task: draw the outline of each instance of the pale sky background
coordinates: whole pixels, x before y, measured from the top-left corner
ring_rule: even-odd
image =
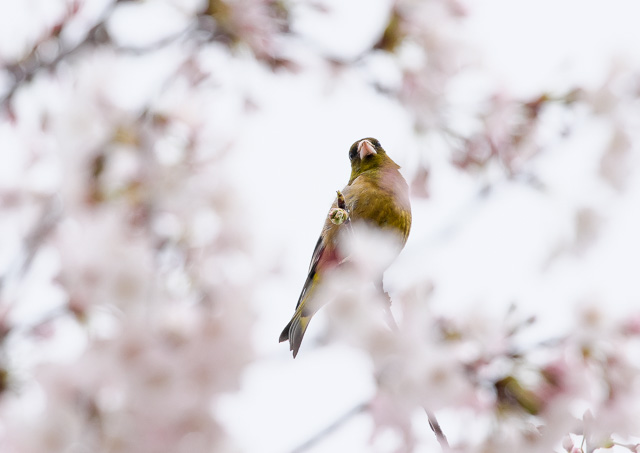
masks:
[[[261,92],[262,110],[242,134],[237,166],[252,183],[244,196],[252,200],[258,236],[255,244],[267,264],[280,255],[280,273],[267,281],[257,297],[260,317],[255,341],[264,357],[247,371],[242,392],[223,401],[229,428],[244,451],[266,453],[287,452],[373,393],[374,387],[368,376],[368,361],[356,352],[336,345],[313,347],[314,340],[322,329],[322,312],[313,319],[297,360],[292,360],[286,345],[277,345],[278,334],[291,315],[307,270],[308,262],[335,190],[345,185],[349,172],[347,149],[355,139],[375,135],[408,176],[415,168],[416,143],[411,142],[411,123],[402,110],[346,73],[337,85],[328,86],[324,76],[309,74],[274,78]],[[627,191],[620,195],[603,190],[594,175],[606,136],[595,122],[589,131],[563,145],[561,153],[546,153],[533,164],[550,188],[545,197],[524,186],[503,181],[488,199],[478,203],[476,196],[483,182],[501,180],[500,175],[488,175],[484,181],[456,172],[443,163],[447,156],[430,149],[432,199],[413,201],[414,222],[409,243],[385,279],[392,291],[422,277],[439,281],[432,302],[439,312],[454,315],[462,310],[499,317],[514,300],[527,312],[540,314],[539,335],[550,337],[571,325],[576,304],[605,296],[612,312],[622,312],[639,303],[637,271],[640,267],[640,213],[640,178],[631,177]],[[614,61],[637,68],[640,64],[640,4],[636,2],[475,0],[469,4],[461,38],[475,48],[477,69],[458,87],[461,107],[498,87],[517,97],[533,96],[544,90],[562,92],[578,84],[592,89],[603,83]],[[375,38],[367,34],[374,29],[353,24],[383,21],[389,2],[360,0],[345,2],[331,1],[337,18],[310,17],[299,27],[312,43],[330,53],[355,55]],[[585,256],[562,258],[544,273],[540,270],[554,244],[573,238],[573,218],[566,213],[575,204],[602,209],[608,216],[601,239]],[[371,428],[369,419],[360,415],[309,452],[353,451],[387,451],[392,439],[382,439],[374,447],[367,444]],[[439,451],[424,419],[424,441],[418,451]],[[294,208],[287,226],[274,222],[273,210]],[[445,414],[440,414],[444,430],[453,442],[458,434]],[[638,177],[637,152],[631,166]],[[333,33],[325,33],[329,22]]]

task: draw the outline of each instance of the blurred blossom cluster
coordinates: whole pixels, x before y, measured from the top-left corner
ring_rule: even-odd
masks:
[[[249,305],[252,279],[257,277],[249,265],[251,248],[232,180],[224,162],[235,130],[219,130],[218,117],[233,119],[233,111],[220,112],[217,103],[225,80],[213,80],[209,64],[226,64],[231,54],[215,41],[198,47],[192,39],[178,38],[165,44],[162,39],[136,54],[140,37],[118,34],[119,22],[153,17],[157,6],[117,2],[72,2],[62,5],[53,24],[42,24],[39,37],[25,36],[12,55],[9,49],[2,57],[8,88],[2,94],[0,135],[3,145],[1,203],[3,221],[2,337],[2,452],[68,451],[71,447],[89,451],[225,451],[229,446],[216,411],[216,395],[237,389],[240,373],[253,356],[249,334],[254,318]],[[212,16],[201,2],[164,2],[176,17],[178,36],[188,32],[195,20]],[[247,35],[251,19],[262,23],[262,18],[238,17],[236,13],[229,17]],[[252,44],[265,52],[268,27]]]
[[[32,0],[0,5],[0,427],[0,450],[9,453],[67,451],[118,452],[237,452],[217,404],[221,395],[239,389],[243,371],[258,360],[252,341],[257,319],[251,302],[267,275],[256,255],[248,207],[238,195],[244,178],[232,164],[236,143],[260,103],[263,80],[304,75],[306,70],[339,84],[339,68],[404,109],[413,124],[413,163],[408,168],[414,199],[430,197],[431,175],[439,170],[483,181],[480,200],[502,181],[522,183],[544,197],[558,190],[558,177],[545,159],[573,140],[595,148],[565,165],[594,170],[591,180],[565,199],[573,231],[549,248],[544,266],[551,269],[568,255],[580,255],[596,243],[617,197],[624,197],[637,176],[640,76],[625,64],[615,65],[601,86],[553,87],[526,98],[499,88],[484,91],[481,99],[460,103],[459,91],[469,79],[473,53],[459,34],[468,11],[462,2],[446,0],[396,0],[388,3],[384,22],[357,57],[340,59],[309,43],[295,20],[304,15],[332,16],[325,2],[262,0]],[[329,337],[354,347],[370,361],[375,391],[367,406],[376,435],[390,428],[399,435],[398,451],[417,449],[416,426],[428,431],[427,420],[415,425],[424,410],[473,416],[465,428],[471,435],[450,434],[452,452],[590,452],[615,446],[621,451],[639,451],[640,417],[640,319],[637,307],[625,318],[608,314],[605,293],[601,304],[590,303],[565,324],[573,326],[560,336],[529,342],[522,338],[538,323],[515,308],[501,318],[477,311],[444,316],[430,304],[438,279],[423,278],[392,293],[394,315],[387,310],[390,298],[374,289],[370,278],[388,265],[384,238],[365,230],[351,244],[349,264],[339,269],[323,290],[334,302],[327,307]]]
[[[499,320],[479,312],[450,318],[439,315],[430,308],[431,286],[423,284],[408,288],[393,301],[400,318],[397,329],[390,327],[381,310],[371,310],[372,305],[384,306],[390,302],[373,288],[371,282],[379,270],[371,268],[371,261],[383,241],[370,235],[371,245],[360,247],[370,253],[354,254],[350,267],[337,272],[330,284],[333,301],[328,307],[331,337],[352,345],[365,353],[372,363],[377,392],[367,406],[375,425],[374,436],[391,429],[402,439],[400,451],[411,450],[416,442],[415,419],[426,425],[425,411],[448,410],[454,416],[472,412],[473,418],[464,429],[468,431],[453,443],[451,451],[532,452],[553,451],[561,445],[567,452],[584,451],[580,445],[588,445],[591,451],[615,445],[636,452],[640,445],[629,440],[637,436],[640,416],[640,368],[636,359],[640,353],[640,334],[637,314],[630,318],[612,319],[603,308],[587,304],[577,315],[566,335],[532,343],[523,338],[537,321],[534,317],[523,317],[514,306]],[[469,438],[468,432],[483,433]]]

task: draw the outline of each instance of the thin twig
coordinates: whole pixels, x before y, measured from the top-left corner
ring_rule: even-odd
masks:
[[[309,449],[321,441],[355,416],[366,410],[369,406],[369,402],[364,402],[358,404],[332,423],[302,444],[292,450],[291,453],[301,453]]]
[[[343,194],[339,189],[337,192],[337,208],[344,210],[347,214],[347,218],[342,225],[348,230],[349,234],[353,236],[354,234],[353,226],[351,222],[351,213],[349,209],[346,205],[346,202]]]
[[[435,434],[438,441],[443,451],[446,452],[450,451],[450,447],[447,439],[441,428],[437,419],[433,413],[425,408],[424,408],[429,420],[429,424],[431,428]]]
[[[383,279],[382,275],[374,283],[375,287],[384,298],[386,303],[383,303],[383,308],[388,326],[394,332],[398,332],[399,328],[391,310],[392,301],[389,293],[384,290]],[[450,447],[447,439],[440,426],[434,413],[423,407],[427,415],[430,427],[434,433],[444,453],[450,451]],[[295,453],[299,453],[315,443],[320,438],[325,436],[334,430],[347,419],[354,414],[351,412],[335,422],[329,427],[294,451]],[[346,210],[349,218],[343,223],[352,235],[353,232],[351,222],[350,214],[347,208],[343,194],[337,190],[337,208]],[[367,407],[366,404],[358,406],[359,412]]]
[[[434,433],[441,447],[443,452],[447,452],[451,450],[447,439],[440,426],[434,413],[430,411],[425,407],[423,406],[424,409],[429,421],[429,425]],[[391,310],[391,306],[392,302],[389,294],[384,290],[382,277],[377,281],[375,282],[375,286],[386,299],[387,303],[384,304],[383,309],[385,313],[387,323],[392,331],[398,332],[399,328]]]

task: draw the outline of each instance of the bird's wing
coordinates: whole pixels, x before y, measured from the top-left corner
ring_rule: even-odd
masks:
[[[309,322],[314,313],[321,307],[323,301],[313,300],[313,293],[324,271],[338,265],[339,261],[337,242],[337,225],[335,225],[327,218],[319,238],[314,249],[311,260],[307,277],[297,303],[295,312],[291,320],[285,327],[280,335],[279,340],[281,342],[289,340],[291,349],[295,358],[298,351],[303,337]],[[338,202],[334,202],[332,208],[336,206]]]
[[[317,242],[312,255],[309,268],[309,273],[315,270],[320,257],[325,247],[323,239],[323,235],[321,234]]]
[[[311,260],[308,275],[300,295],[296,308],[306,299],[309,291],[317,280],[320,274],[329,269],[336,266],[340,261],[339,254],[337,246],[334,242],[335,231],[332,230],[337,226],[330,223],[325,227],[316,244]]]
[[[311,260],[307,278],[304,285],[295,308],[298,308],[304,299],[307,292],[312,285],[316,273],[316,269],[319,261],[325,249],[325,245],[323,240],[323,236],[321,235],[318,240],[315,247]]]

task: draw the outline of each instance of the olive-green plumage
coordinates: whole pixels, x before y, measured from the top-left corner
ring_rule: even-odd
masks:
[[[357,141],[350,147],[349,156],[352,171],[349,181],[342,192],[350,221],[367,223],[372,226],[397,234],[402,246],[406,243],[411,225],[411,214],[408,185],[399,171],[399,167],[386,153],[376,138],[366,138]],[[314,295],[326,271],[336,267],[348,257],[343,256],[338,243],[340,229],[346,224],[336,225],[327,217],[312,257],[308,275],[299,298],[294,315],[280,335],[280,342],[289,340],[293,356],[297,355],[301,342],[311,317],[326,301],[318,300]],[[338,208],[337,198],[331,208]]]

